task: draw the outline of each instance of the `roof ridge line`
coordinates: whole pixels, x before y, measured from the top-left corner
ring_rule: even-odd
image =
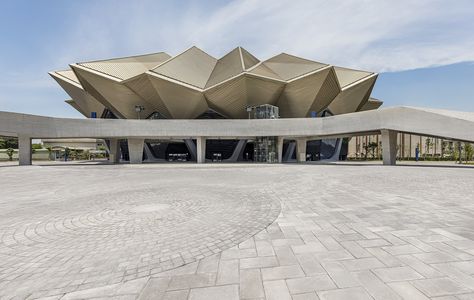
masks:
[[[373,73],[366,76],[343,87],[341,87],[341,91],[344,91],[354,86],[359,84],[364,81],[368,80],[379,75],[378,73]]]
[[[110,61],[122,59],[131,58],[135,58],[145,56],[160,54],[164,54],[169,55],[169,54],[163,51],[159,51],[161,52],[155,52],[144,54],[128,56],[118,57],[113,58],[109,59],[103,59],[88,61],[76,62],[76,64],[94,63],[99,62]]]
[[[242,70],[244,71],[246,70],[243,58],[242,47],[238,46],[240,60],[241,62]]]

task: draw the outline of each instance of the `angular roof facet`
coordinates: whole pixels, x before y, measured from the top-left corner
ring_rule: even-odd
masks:
[[[283,53],[270,58],[264,61],[260,61],[242,47],[237,47],[217,60],[197,47],[192,47],[173,57],[163,52],[136,56],[70,64],[72,70],[60,71],[50,73],[72,98],[69,102],[86,116],[95,111],[99,114],[106,109],[120,118],[139,118],[135,110],[136,105],[145,107],[142,118],[155,112],[166,118],[183,119],[196,118],[211,109],[220,115],[232,118],[247,118],[247,106],[266,104],[278,105],[281,116],[290,118],[307,117],[314,112],[320,113],[328,108],[333,114],[340,114],[378,108],[383,102],[369,99],[377,77],[376,73],[333,66]]]
[[[162,75],[200,88],[204,88],[218,60],[196,47],[191,47],[191,48],[180,54],[170,59],[164,63],[153,69],[151,71]]]
[[[77,64],[79,65],[116,78],[121,80],[125,80],[145,72],[167,60],[172,57],[162,51],[158,53],[113,59],[79,63]]]

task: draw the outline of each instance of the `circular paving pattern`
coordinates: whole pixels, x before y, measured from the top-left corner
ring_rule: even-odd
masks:
[[[279,201],[261,193],[246,194],[241,190],[220,190],[216,188],[215,196],[201,195],[188,187],[170,188],[119,191],[71,198],[67,202],[51,201],[46,204],[37,203],[16,211],[16,217],[4,225],[0,220],[0,268],[9,274],[5,282],[14,281],[16,287],[23,286],[24,292],[56,289],[73,290],[88,288],[120,282],[154,274],[186,264],[221,251],[242,242],[263,229],[274,221],[280,212]],[[8,292],[8,285],[1,287]]]

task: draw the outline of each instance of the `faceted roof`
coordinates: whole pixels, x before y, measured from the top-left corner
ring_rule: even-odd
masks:
[[[72,99],[68,102],[86,115],[96,110],[107,109],[120,118],[137,118],[135,106],[144,106],[146,116],[156,112],[167,118],[192,119],[211,110],[229,118],[246,118],[246,107],[264,104],[279,105],[281,117],[309,117],[314,112],[319,113],[328,108],[334,114],[338,114],[378,108],[383,102],[369,99],[377,77],[376,73],[334,66],[284,53],[278,54],[262,62],[242,47],[237,47],[221,57],[216,58],[194,46],[175,56],[171,56],[163,52],[143,55],[70,64],[71,70],[51,72],[51,76],[62,86]],[[97,116],[101,115],[103,111],[97,111]]]

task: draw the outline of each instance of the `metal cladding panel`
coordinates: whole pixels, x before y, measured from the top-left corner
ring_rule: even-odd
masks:
[[[206,85],[206,88],[210,87],[228,79],[237,75],[243,72],[243,68],[242,61],[239,48],[236,48],[220,59],[217,62],[214,68]]]
[[[313,104],[310,109],[310,111],[321,112],[329,106],[332,101],[336,98],[340,91],[340,86],[339,86],[335,72],[333,68],[331,68],[322,86],[317,95]]]
[[[77,108],[81,113],[87,117],[91,117],[91,112],[95,112],[99,115],[102,113],[105,107],[96,99],[88,93],[80,86],[79,81],[73,72],[74,71],[62,71],[51,73],[51,75],[64,90],[72,99],[74,103],[73,107]],[[70,82],[75,79],[74,83]]]
[[[376,80],[376,76],[374,76],[354,85],[346,89],[341,91],[334,100],[329,106],[329,110],[335,115],[356,112],[358,108],[366,102],[374,85]]]
[[[298,79],[287,84],[286,85],[276,105],[279,107],[280,115],[281,117],[286,118],[307,117],[314,102],[324,83],[330,72],[330,69],[326,69]]]
[[[210,107],[230,118],[247,118],[246,107],[264,104],[279,105],[281,117],[307,117],[311,111],[320,112],[329,107],[335,115],[365,109],[373,86],[365,81],[374,81],[374,73],[338,67],[328,67],[328,65],[283,53],[261,62],[246,50],[239,46],[218,60],[197,48],[193,47],[172,58],[165,53],[159,53],[130,57],[80,63],[71,65],[73,71],[60,71],[55,77],[63,76],[66,83],[59,83],[73,99],[75,104],[85,112],[95,111],[99,109],[87,107],[94,103],[103,109],[107,108],[119,118],[137,118],[136,105],[145,106],[144,117],[156,111],[166,118],[194,118],[205,112]],[[88,97],[81,95],[81,89]]]
[[[204,88],[217,62],[215,58],[209,55],[196,47],[193,47],[164,63],[151,71],[165,76],[200,88]]]
[[[240,47],[242,58],[244,65],[244,67],[246,70],[252,67],[260,62],[259,60],[246,50],[245,49]]]
[[[278,82],[255,76],[247,75],[243,75],[238,77],[206,91],[205,94],[211,108],[218,112],[231,118],[247,118],[247,114],[246,107],[251,106],[266,104],[275,104],[279,97],[285,84]]]
[[[64,77],[64,78],[74,82],[80,85],[80,81],[79,80],[74,72],[75,71],[69,70],[64,70],[60,71],[56,71],[51,73],[56,75],[60,77],[60,78]],[[54,76],[53,77],[54,79]]]
[[[245,76],[240,76],[218,86],[205,91],[205,96],[211,108],[221,114],[233,118],[245,118],[247,115],[246,109],[247,105],[247,99],[246,80]]]
[[[267,60],[262,63],[268,67],[274,72],[281,78],[285,80],[288,80],[319,69],[329,65],[313,61],[282,53]]]
[[[90,117],[90,114],[89,114],[81,109],[81,107],[77,105],[78,104],[73,101],[75,100],[66,100],[65,102],[67,103],[82,114],[83,115],[88,118]]]
[[[135,77],[131,79],[124,83],[125,85],[146,101],[151,104],[155,111],[159,112],[163,116],[167,118],[172,118],[172,117],[166,106],[154,86],[151,82],[150,75],[145,73]],[[153,112],[147,112],[147,115],[151,114]]]
[[[369,72],[340,67],[334,67],[341,88],[343,88],[351,84],[371,75],[375,73]]]
[[[152,54],[130,57],[121,58],[88,62],[78,63],[78,65],[112,76],[118,79],[123,80],[134,77],[147,71],[170,58],[168,54],[161,52]]]
[[[149,103],[145,101],[127,87],[118,82],[88,71],[73,66],[73,67],[85,90],[92,95],[115,114],[124,118],[134,119],[138,118],[137,113],[135,110],[135,106],[139,105],[145,107],[145,112],[144,114],[153,112],[154,108]]]
[[[246,76],[247,97],[248,105],[252,106],[266,104],[270,104],[275,105],[277,101],[283,90],[285,83],[278,82],[258,77],[250,76]]]
[[[184,86],[149,74],[150,81],[159,95],[167,109],[171,117],[175,119],[193,119],[197,117],[208,110],[208,106],[206,101],[202,92]]]
[[[378,109],[381,105],[382,107],[383,102],[377,99],[371,98],[361,107],[360,111],[364,111]]]
[[[249,74],[253,74],[262,76],[270,78],[277,80],[283,80],[282,78],[271,69],[264,64],[262,63],[250,71],[249,70]]]

